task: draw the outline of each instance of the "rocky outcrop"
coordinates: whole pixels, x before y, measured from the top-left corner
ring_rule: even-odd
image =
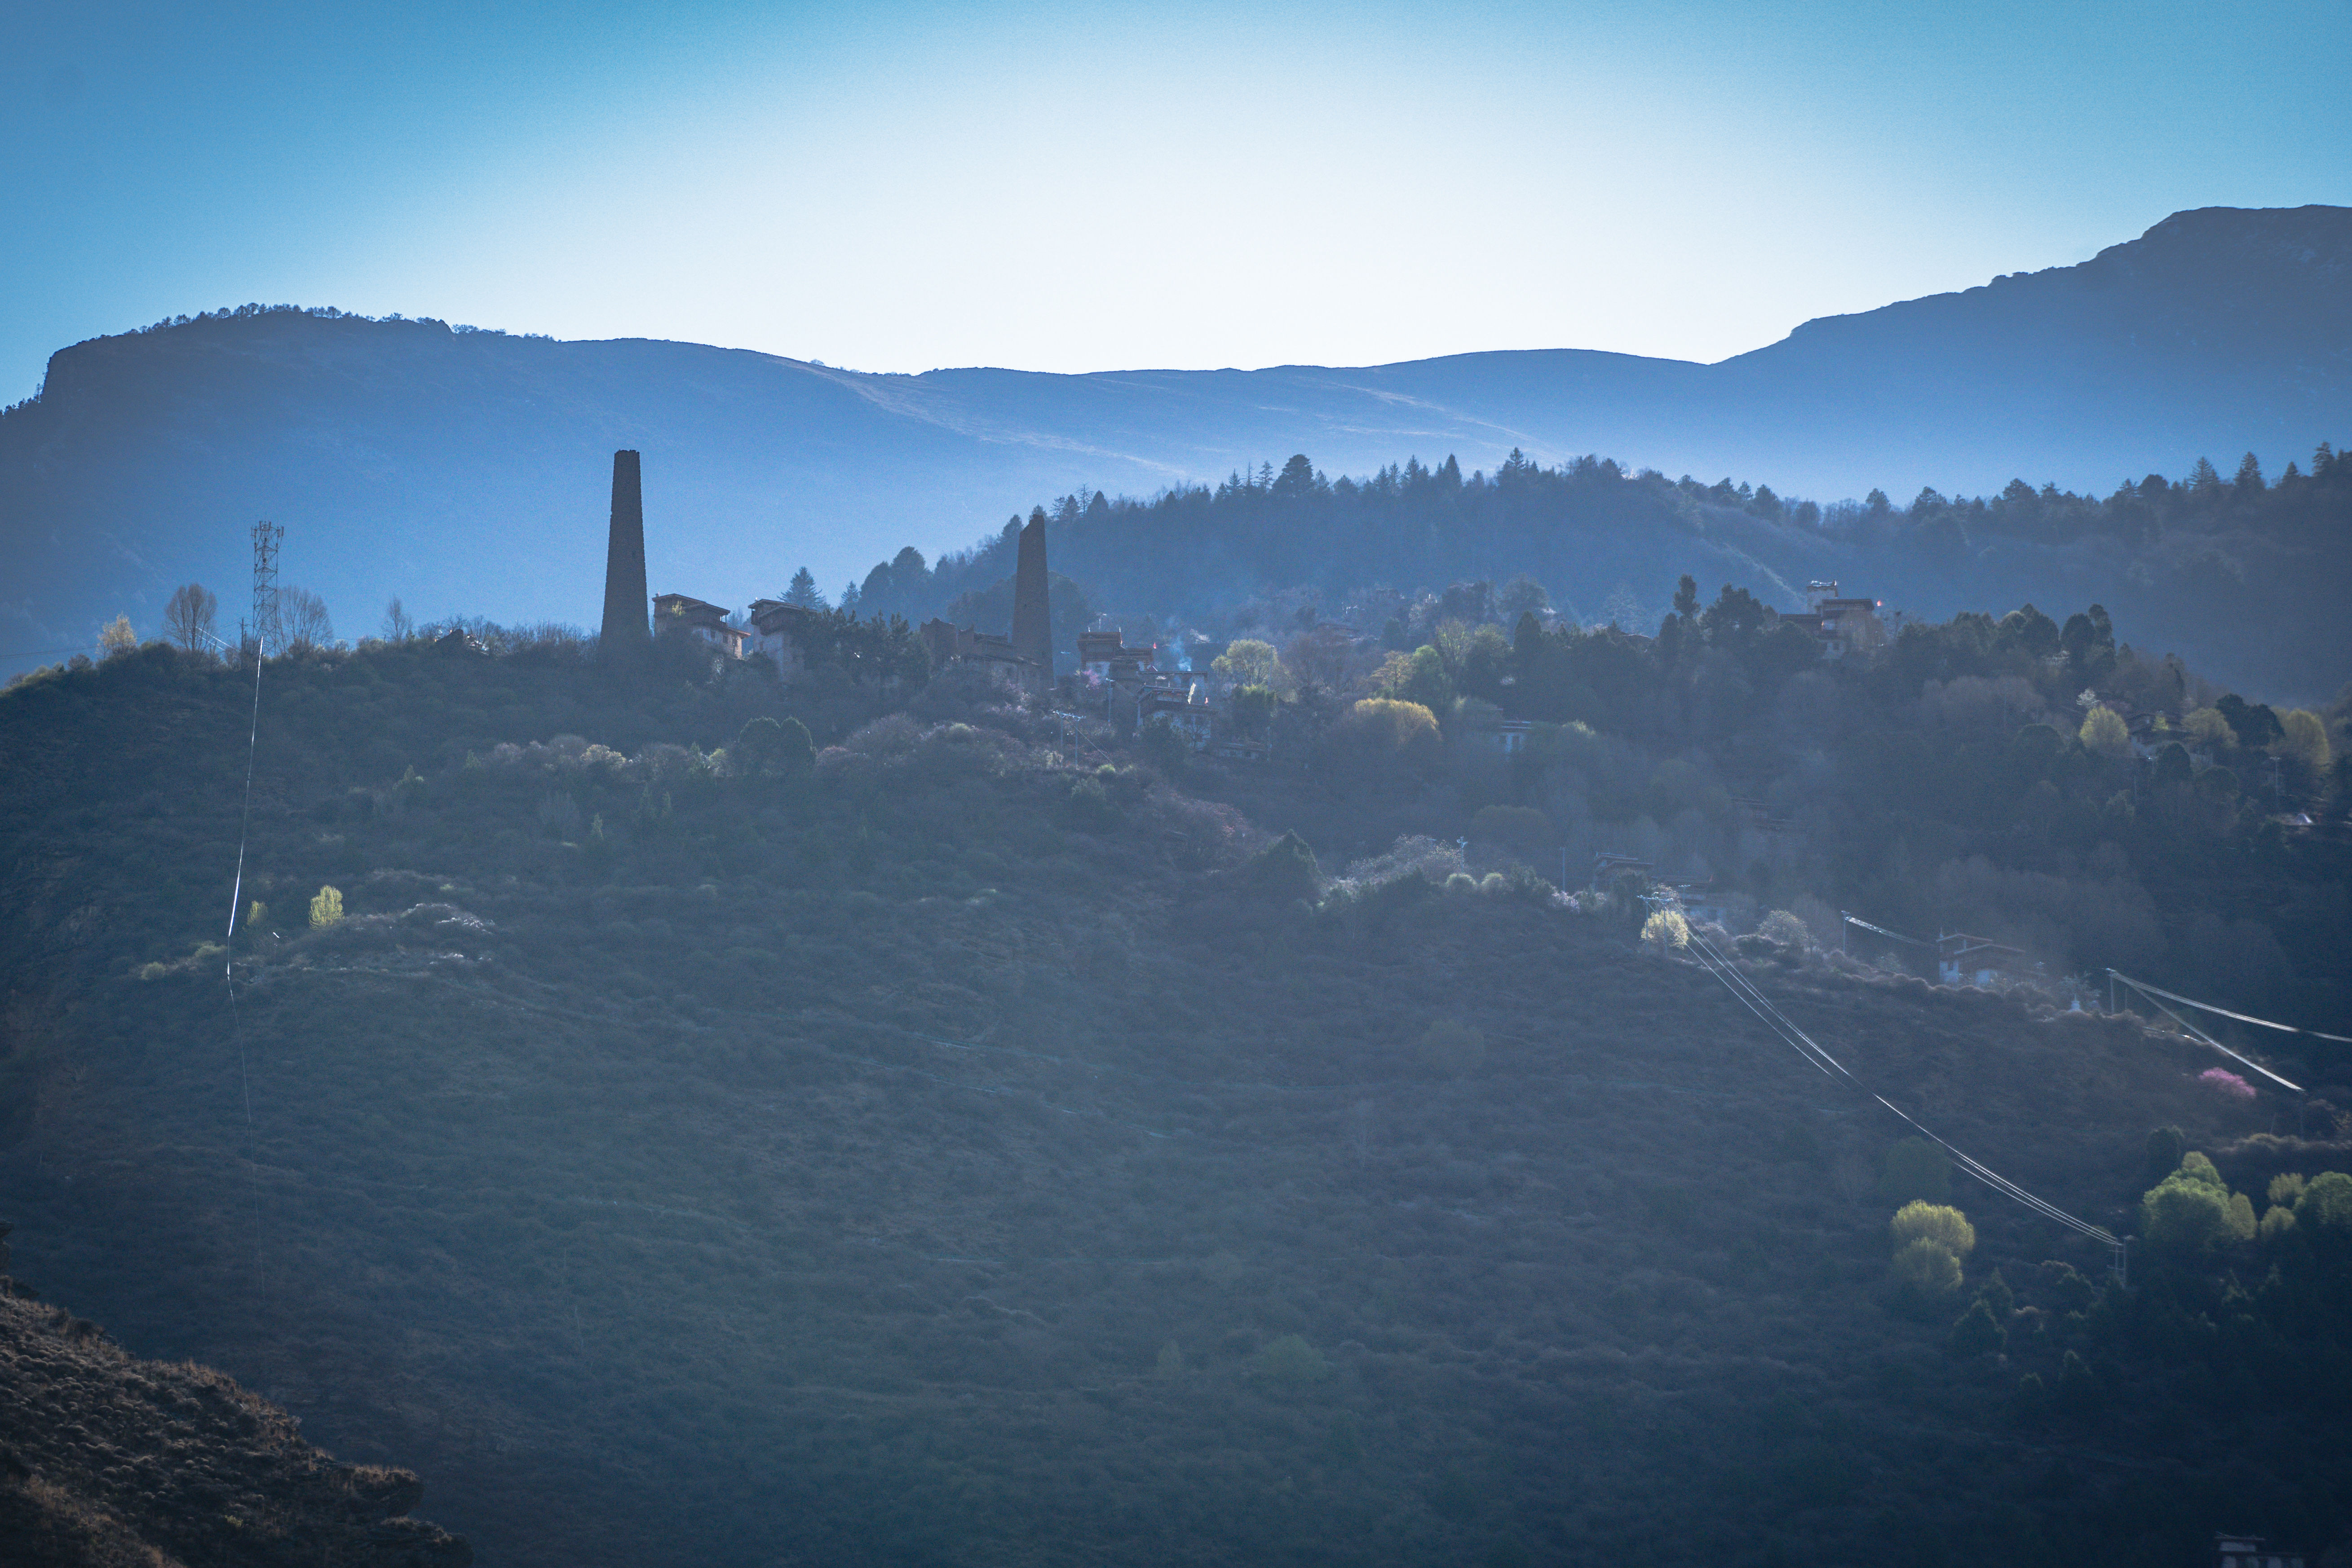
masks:
[[[357,1568],[466,1568],[473,1555],[465,1540],[407,1515],[422,1497],[422,1483],[406,1469],[342,1465],[302,1439],[292,1416],[207,1367],[136,1361],[97,1328],[0,1274],[0,1560],[14,1568],[155,1568],[343,1564]]]

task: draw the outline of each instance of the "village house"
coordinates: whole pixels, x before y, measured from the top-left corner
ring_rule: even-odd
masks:
[[[2305,1568],[2306,1558],[2305,1552],[2269,1546],[2262,1537],[2232,1532],[2219,1532],[2215,1539],[2216,1568]]]
[[[1187,689],[1156,686],[1145,688],[1137,694],[1136,721],[1139,728],[1161,721],[1185,739],[1194,752],[1208,751],[1214,737],[1215,709],[1199,697],[1197,683]]]
[[[1944,985],[1988,988],[2006,978],[2032,978],[2034,966],[2021,950],[1959,932],[1939,934],[1937,943],[1939,979]]]
[[[1782,617],[1809,626],[1822,643],[1824,658],[1840,658],[1851,653],[1873,651],[1885,644],[1888,632],[1879,617],[1880,600],[1843,596],[1837,581],[1809,581],[1806,590],[1808,611],[1805,615]]]
[[[1507,757],[1517,755],[1523,752],[1532,729],[1531,721],[1506,719],[1499,721],[1494,730],[1486,733],[1487,742]]]
[[[1639,877],[1645,886],[1655,881],[1655,866],[1650,861],[1626,853],[1603,851],[1595,855],[1591,889],[1597,892],[1608,891],[1608,883],[1622,876],[1632,875]]]
[[[1050,682],[1049,672],[1016,649],[1009,637],[979,633],[973,627],[959,627],[936,617],[924,623],[918,633],[929,652],[934,669],[942,669],[952,663],[963,663],[992,672],[1003,671],[1028,688],[1043,690]]]
[[[683,636],[694,637],[727,658],[742,658],[748,634],[741,628],[728,625],[729,610],[686,595],[672,593],[654,597],[655,630],[661,637]]]
[[[746,654],[763,654],[772,661],[779,678],[789,683],[803,672],[805,666],[806,629],[816,613],[805,607],[773,599],[764,598],[753,601],[749,615],[751,627]]]
[[[1080,676],[1091,684],[1124,679],[1135,680],[1156,667],[1158,646],[1132,647],[1126,645],[1121,628],[1081,632],[1078,637],[1078,661]]]

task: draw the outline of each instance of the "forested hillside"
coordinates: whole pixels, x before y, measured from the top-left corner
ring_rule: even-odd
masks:
[[[562,342],[425,321],[248,305],[61,348],[37,398],[0,414],[0,537],[20,585],[0,601],[0,674],[89,643],[118,614],[149,633],[180,582],[239,580],[246,528],[264,516],[289,527],[287,577],[323,595],[348,638],[396,595],[419,616],[580,622],[596,605],[609,452],[643,450],[654,587],[740,606],[811,566],[828,595],[903,544],[936,558],[1020,507],[1062,494],[1155,498],[1307,451],[1335,478],[1410,463],[1497,475],[1516,451],[1550,470],[1598,453],[1625,466],[1832,503],[1869,494],[1992,493],[2016,478],[2038,493],[2186,473],[2202,453],[2229,476],[2250,449],[2271,477],[2352,428],[2351,208],[2183,212],[2086,262],[1800,327],[1782,342],[1713,366],[1561,349],[1457,355],[1391,366],[1045,374],[976,367],[891,376],[706,345],[646,342]],[[2299,539],[2228,531],[2179,549],[1961,527],[1922,542],[1681,518],[1650,498],[1592,493],[1568,510],[1549,502],[1465,509],[1457,540],[1442,508],[1357,563],[1352,538],[1311,532],[1272,553],[1180,527],[1143,539],[1087,586],[1122,609],[1171,609],[1211,595],[1381,584],[1409,592],[1506,569],[1533,571],[1580,609],[1624,596],[1654,611],[1685,569],[1775,598],[1821,568],[1928,616],[2058,596],[2147,615],[2162,641],[2234,683],[2285,684],[2280,644],[2300,638],[2341,656],[2337,558],[2314,560]],[[2221,591],[2219,606],[2171,591],[2181,572]],[[2241,649],[2214,623],[2262,638]]]
[[[2239,700],[2199,742],[2235,787],[2123,778],[2093,718],[2063,724],[2063,680],[2116,681],[2124,650],[2088,612],[1936,627],[1930,668],[1797,662],[1751,595],[1685,592],[1659,638],[1441,619],[1341,711],[1274,667],[1260,719],[1283,733],[1276,765],[1226,764],[1068,721],[956,670],[864,679],[845,661],[793,689],[688,656],[629,675],[546,639],[491,657],[406,641],[274,658],[261,674],[256,800],[232,952],[220,948],[237,855],[253,672],[149,647],[0,694],[0,914],[8,993],[0,1171],[34,1272],[150,1356],[199,1355],[273,1394],[339,1454],[417,1465],[443,1517],[496,1563],[1660,1562],[2197,1562],[2223,1526],[2322,1547],[2346,1539],[2342,1297],[2352,1236],[2351,1063],[2305,1037],[2242,1044],[2308,1092],[2292,1097],[2182,1037],[2012,994],[1934,988],[1770,909],[1869,892],[1885,856],[1979,856],[2011,885],[2216,889],[2233,878],[2342,899],[2341,777]],[[1624,889],[1567,896],[1549,870],[1573,816],[1705,847],[1716,816],[1757,779],[1824,795],[1753,886],[1759,930],[1706,939],[1878,1094],[2080,1221],[2134,1237],[2130,1285],[2109,1279],[2110,1252],[1973,1184],[1882,1107],[1792,1054]],[[1522,758],[1489,757],[1467,741],[1500,703],[1550,704]],[[1857,815],[1870,754],[1954,781]],[[2248,784],[2260,757],[2321,821],[2286,836]],[[2336,994],[2284,942],[2295,1021],[2326,1026]]]
[[[2291,459],[2272,480],[2251,454],[2232,462],[2230,479],[2206,459],[2178,481],[2151,474],[2090,496],[2014,481],[1992,497],[1948,498],[1930,488],[1899,504],[1882,492],[1827,508],[1745,483],[1675,479],[1592,456],[1545,468],[1515,451],[1492,473],[1464,474],[1457,460],[1386,468],[1366,479],[1328,478],[1303,454],[1211,487],[1171,490],[1148,501],[1067,493],[1047,513],[1054,563],[1082,585],[1092,610],[1136,615],[1168,635],[1202,622],[1222,632],[1258,624],[1273,601],[1381,634],[1391,617],[1432,619],[1444,590],[1462,580],[1530,578],[1533,605],[1580,624],[1654,632],[1678,572],[1738,584],[1778,610],[1801,609],[1806,582],[1824,577],[1917,619],[1942,620],[1959,611],[2100,602],[2154,654],[2177,652],[2217,679],[2305,700],[2333,695],[2352,678],[2352,622],[2337,612],[2352,592],[2352,460],[2323,443],[2305,464]],[[862,614],[1003,618],[981,595],[1012,574],[1014,519],[1002,532],[930,565],[910,545],[872,569],[843,603]]]

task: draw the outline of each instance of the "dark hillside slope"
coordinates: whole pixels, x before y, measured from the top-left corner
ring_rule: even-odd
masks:
[[[243,942],[242,1047],[222,1002],[215,940],[234,854],[245,686],[152,653],[0,696],[0,945],[9,993],[1,1174],[43,1275],[158,1354],[198,1354],[273,1391],[341,1453],[399,1451],[431,1478],[444,1514],[499,1563],[1995,1561],[2184,1561],[2222,1518],[2332,1536],[2347,1488],[2328,1381],[2284,1376],[2255,1404],[2200,1407],[2203,1363],[2167,1371],[2113,1339],[2133,1299],[2083,1284],[2103,1258],[1972,1190],[1971,1290],[1998,1266],[2020,1293],[2007,1362],[1946,1355],[1953,1300],[1914,1321],[1885,1306],[1888,1120],[1796,1059],[1693,965],[1638,955],[1623,925],[1518,894],[1444,894],[1419,881],[1313,915],[1245,857],[1264,832],[1129,767],[1076,766],[1021,713],[931,692],[792,776],[712,762],[735,717],[673,688],[614,689],[580,666],[388,653],[272,668],[247,895],[268,906]],[[2179,1041],[1768,952],[1757,978],[1871,1081],[2007,1173],[2112,1226],[2143,1188],[2146,1130],[2173,1121],[2208,1149],[2272,1129],[2276,1109],[2205,1093]],[[2271,1156],[2306,1171],[2346,1152],[2286,1141]],[[343,918],[313,931],[304,910],[331,884]],[[2028,1370],[2064,1395],[2052,1406],[2016,1392]]]
[[[380,1467],[340,1465],[304,1440],[287,1413],[204,1366],[134,1361],[96,1327],[0,1273],[0,1561],[15,1568],[308,1568],[325,1562],[357,1568],[467,1568],[471,1549],[438,1527],[406,1517],[423,1493],[415,1474]]]
[[[242,528],[264,515],[291,528],[288,577],[325,595],[347,634],[367,629],[393,594],[427,618],[463,608],[503,620],[584,619],[597,600],[604,456],[619,446],[644,448],[655,584],[733,605],[776,590],[804,562],[829,591],[910,541],[929,555],[962,545],[1013,510],[1081,487],[1144,495],[1307,451],[1333,476],[1457,454],[1465,471],[1495,468],[1515,447],[1547,464],[1591,452],[1710,481],[1725,474],[1826,501],[1869,491],[1995,491],[2013,478],[2077,489],[2256,451],[2273,473],[2352,426],[2352,208],[2181,213],[2088,262],[1801,326],[1783,342],[1714,366],[1570,350],[1474,353],[1386,366],[1050,375],[988,368],[877,376],[701,345],[636,341],[571,343],[450,331],[437,322],[320,320],[292,312],[195,321],[61,349],[39,399],[0,418],[0,539],[16,574],[0,610],[0,651],[78,646],[118,612],[151,631],[173,586],[193,576],[222,589],[242,578]],[[1685,563],[1660,556],[1641,572],[1668,584]],[[1961,606],[1915,593],[1909,602],[1938,616]],[[2032,596],[2015,574],[1999,597]]]

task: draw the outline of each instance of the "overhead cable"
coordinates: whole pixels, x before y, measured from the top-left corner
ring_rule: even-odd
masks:
[[[2284,1089],[2298,1094],[2305,1092],[2302,1087],[2294,1083],[2223,1045],[2156,998],[2156,994],[2148,994],[2147,988],[2116,973],[2116,978],[2148,994],[2151,1004],[2173,1020],[2189,1036]]]
[[[2169,992],[2137,980],[2110,967],[2106,973],[2115,979],[2153,998],[2159,997],[2236,1021],[2289,1034],[2299,1034],[2336,1043],[2352,1044],[2352,1037],[2290,1026],[2232,1011]]]
[[[1793,1021],[1695,931],[1689,939],[1703,966],[1795,1050],[1826,1074],[1844,1078],[1927,1140],[1939,1146],[1964,1172],[2040,1215],[2121,1253],[2124,1243],[2104,1227],[2082,1220],[2015,1184],[1936,1134],[1883,1096],[1868,1090],[1854,1075]],[[1855,920],[1868,930],[1879,929]]]

